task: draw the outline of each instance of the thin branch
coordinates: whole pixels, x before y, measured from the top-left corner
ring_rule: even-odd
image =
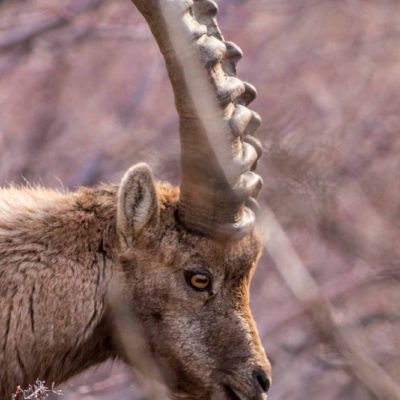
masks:
[[[141,391],[145,397],[150,399],[159,400],[168,398],[168,394],[162,374],[160,369],[151,353],[146,336],[131,309],[126,302],[126,291],[122,278],[115,277],[109,292],[108,301],[112,311],[113,322],[117,333],[117,340],[123,351],[139,386]]]
[[[67,25],[73,17],[97,7],[101,4],[103,0],[83,0],[71,2],[60,14],[61,15],[52,16],[27,26],[18,27],[11,29],[0,35],[0,51],[6,51],[17,46],[26,44],[33,40],[37,37],[47,32]]]
[[[320,291],[325,294],[325,297],[332,301],[359,288],[381,279],[386,279],[385,275],[380,274],[372,271],[365,271],[365,267],[358,271],[352,271],[340,276],[336,279],[322,286]],[[283,307],[279,307],[278,311],[269,314],[267,319],[262,326],[265,337],[267,337],[277,332],[288,323],[303,316],[308,310],[303,303],[297,303],[291,302]]]
[[[103,26],[87,27],[90,37],[94,38],[103,39],[126,40],[130,41],[135,40],[146,40],[151,38],[150,32],[144,24],[138,26],[134,28],[128,28],[124,26]]]
[[[391,376],[373,360],[361,346],[344,332],[337,324],[332,305],[322,294],[316,282],[305,267],[273,213],[270,209],[265,208],[265,222],[269,230],[268,240],[266,246],[273,260],[278,271],[299,302],[308,309],[317,328],[326,339],[333,343],[344,361],[348,370],[379,400],[400,400],[400,388]]]

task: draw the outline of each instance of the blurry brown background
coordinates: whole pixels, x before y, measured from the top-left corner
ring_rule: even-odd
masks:
[[[395,379],[400,377],[400,62],[400,1],[390,0],[220,0],[220,23],[226,38],[239,44],[246,54],[240,64],[240,76],[256,85],[260,94],[254,106],[265,122],[259,133],[266,152],[258,169],[266,182],[262,197],[275,213],[307,268],[318,283],[322,292],[333,304],[340,327]],[[27,182],[51,187],[72,189],[79,185],[93,185],[101,181],[117,181],[130,165],[139,161],[149,162],[158,178],[179,183],[179,155],[176,114],[162,59],[142,18],[128,0],[0,0],[0,184]],[[356,379],[330,342],[321,337],[305,309],[292,295],[278,273],[272,260],[265,253],[252,285],[252,309],[274,369],[271,400],[314,399],[363,400],[373,398],[362,383]],[[143,398],[122,366],[110,363],[86,373],[64,386],[65,400]]]

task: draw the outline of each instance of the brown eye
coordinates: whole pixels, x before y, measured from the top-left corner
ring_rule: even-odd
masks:
[[[186,279],[189,285],[194,289],[198,291],[205,291],[210,289],[211,287],[211,279],[209,275],[201,273],[198,273],[186,271],[185,273]]]

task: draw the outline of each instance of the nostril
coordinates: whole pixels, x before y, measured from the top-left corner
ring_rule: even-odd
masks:
[[[271,383],[270,385],[270,380],[267,376],[265,372],[262,370],[255,370],[253,373],[253,378],[255,383],[264,393],[268,393]]]

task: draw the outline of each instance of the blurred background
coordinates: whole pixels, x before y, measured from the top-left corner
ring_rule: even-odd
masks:
[[[239,66],[240,77],[254,84],[260,93],[252,107],[262,116],[264,123],[258,134],[266,152],[258,168],[265,182],[261,198],[273,211],[323,295],[334,307],[337,323],[343,334],[358,344],[366,356],[382,367],[381,372],[398,379],[400,370],[400,1],[390,0],[220,0],[219,22],[226,38],[237,43],[246,53]],[[94,185],[102,181],[117,182],[128,167],[139,161],[149,162],[158,178],[179,183],[179,154],[176,113],[162,58],[144,21],[129,0],[0,0],[0,185],[29,183],[56,188],[73,189],[80,185]],[[365,400],[374,398],[335,345],[323,335],[305,305],[293,296],[271,257],[265,252],[252,285],[252,309],[263,341],[273,365],[273,383],[270,398],[276,400]],[[81,375],[63,386],[65,400],[143,398],[127,370],[119,363],[107,363]]]

